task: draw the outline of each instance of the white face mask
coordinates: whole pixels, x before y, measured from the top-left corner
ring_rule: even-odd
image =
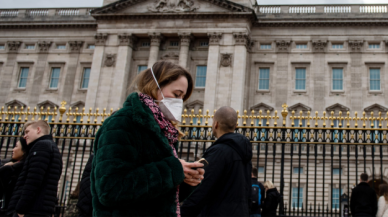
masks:
[[[151,66],[151,71],[157,85],[160,91],[163,98],[161,101],[157,101],[155,102],[159,102],[159,106],[165,117],[169,120],[174,121],[181,122],[182,109],[183,105],[183,101],[182,99],[172,98],[165,98],[159,85],[153,71],[152,67]]]

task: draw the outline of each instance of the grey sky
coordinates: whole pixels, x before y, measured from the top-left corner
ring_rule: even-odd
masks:
[[[55,8],[78,7],[98,7],[102,6],[103,0],[42,0],[0,0],[0,8]],[[305,4],[364,4],[387,4],[387,0],[313,0],[315,1],[307,0],[258,0],[259,5],[277,5],[298,4],[296,5]]]

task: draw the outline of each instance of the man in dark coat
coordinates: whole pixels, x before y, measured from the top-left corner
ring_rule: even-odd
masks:
[[[244,136],[234,132],[237,121],[237,115],[235,110],[230,107],[225,107],[220,108],[215,114],[212,127],[213,135],[218,138],[214,144],[207,149],[203,157],[207,160],[209,164],[205,169],[206,173],[202,182],[191,195],[189,198],[185,200],[181,208],[181,215],[184,216],[210,216],[249,216],[249,199],[251,191],[251,174],[252,166],[251,162],[252,156],[252,147],[249,140]]]
[[[252,168],[252,172],[251,176],[252,178],[251,180],[252,184],[252,188],[258,186],[259,192],[258,192],[254,194],[252,193],[251,195],[256,197],[256,194],[260,193],[260,197],[257,195],[261,200],[260,202],[255,198],[257,202],[254,203],[253,201],[256,201],[252,198],[251,197],[250,216],[251,217],[261,217],[261,207],[263,203],[265,196],[265,189],[262,183],[258,182],[258,172],[257,168]]]
[[[378,205],[376,192],[371,188],[367,182],[368,180],[368,176],[365,172],[360,175],[360,183],[353,189],[350,202],[351,214],[355,217],[372,217],[376,216]]]
[[[57,198],[57,189],[62,170],[62,160],[58,148],[50,134],[50,127],[44,120],[27,122],[24,127],[25,138],[28,146],[29,146],[29,154],[26,159],[21,173],[20,174],[15,187],[13,195],[9,204],[9,209],[14,211],[14,217],[45,216],[51,216],[54,211]]]
[[[92,153],[85,167],[82,177],[80,185],[80,190],[78,199],[77,206],[79,210],[79,216],[82,217],[92,216],[93,212],[92,202],[92,198],[90,186],[91,185],[90,180],[90,176],[92,168],[92,163],[94,155]]]

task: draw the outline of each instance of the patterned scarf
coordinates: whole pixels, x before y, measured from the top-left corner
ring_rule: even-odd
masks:
[[[175,157],[178,158],[178,156],[175,148],[174,145],[178,140],[178,134],[179,136],[178,130],[174,127],[170,121],[166,119],[164,115],[161,111],[159,106],[155,103],[153,98],[146,94],[140,93],[139,94],[140,101],[150,108],[156,121],[160,127],[162,131],[168,140],[169,144],[171,147],[173,151]],[[180,217],[179,193],[179,187],[178,185],[176,194],[177,212],[176,210],[177,217]]]

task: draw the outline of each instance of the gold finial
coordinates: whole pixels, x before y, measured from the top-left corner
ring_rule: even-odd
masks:
[[[246,120],[248,119],[247,110],[244,110],[244,115],[242,116],[243,122],[243,126],[246,126]]]
[[[355,117],[353,119],[355,122],[355,128],[359,127],[358,126],[358,120],[359,120],[361,119],[357,117],[358,115],[357,110],[355,113]],[[387,112],[387,114],[388,114],[388,113]]]
[[[94,117],[94,123],[97,123],[97,119],[99,115],[100,116],[99,112],[99,108],[97,108],[95,113],[94,114],[95,119]]]
[[[262,114],[262,110],[259,110],[259,115],[256,117],[259,118],[259,126],[262,126],[262,121],[261,121],[263,117]]]
[[[265,116],[266,120],[266,123],[263,123],[263,125],[269,126],[269,122],[270,124],[269,119],[271,119],[270,112],[271,111],[267,110],[267,115]]]
[[[182,125],[185,125],[186,123],[186,118],[188,117],[187,113],[187,109],[184,109],[182,116]]]
[[[4,112],[4,106],[1,107],[0,116],[0,121],[2,121],[2,119]]]
[[[14,122],[15,120],[15,118],[17,110],[17,106],[15,106],[14,109],[14,111],[11,111],[11,121]]]
[[[374,115],[373,110],[371,113],[371,117],[369,119],[371,124],[370,125],[371,128],[374,128],[374,120],[377,119],[373,117]]]
[[[202,109],[199,109],[197,117],[197,125],[201,125],[201,121],[203,116],[202,113]]]
[[[326,120],[328,120],[328,118],[326,116],[326,111],[323,111],[323,117],[320,119],[323,120],[323,127],[326,127]]]
[[[334,125],[334,121],[336,118],[334,116],[334,111],[332,111],[330,112],[331,116],[330,118],[329,116],[329,120],[331,120],[331,123],[330,125],[333,129]]]
[[[381,121],[382,123],[382,119],[381,115],[382,115],[380,111],[379,114],[378,120],[379,126],[377,127],[381,128],[382,126]]]
[[[276,128],[277,124],[277,121],[279,118],[277,110],[275,110],[273,118],[274,120],[274,125]]]
[[[72,111],[71,113],[72,109],[73,108],[69,107],[68,112],[66,114],[66,123],[69,123],[70,121],[69,117],[72,116]]]
[[[287,106],[288,108],[287,104],[284,104],[282,105],[283,109],[281,113],[283,118],[283,127],[287,126],[286,125],[286,121],[288,113]]]
[[[66,108],[65,105],[67,104],[66,101],[62,101],[61,103],[61,107],[59,109],[60,114],[59,121],[60,122],[62,122],[62,117],[65,112],[66,112]]]
[[[48,123],[49,123],[48,119],[49,121],[49,117],[51,114],[50,109],[52,109],[48,106],[47,108],[45,121]]]
[[[238,126],[239,119],[241,118],[239,114],[239,110],[236,111],[237,115],[237,121],[236,126]]]
[[[194,109],[192,109],[191,112],[190,116],[189,114],[190,121],[190,125],[193,125],[193,118],[195,118]]]
[[[310,120],[314,119],[311,117],[311,112],[309,111],[308,110],[306,119],[307,121],[307,127],[310,127]]]
[[[251,112],[251,116],[250,114],[249,118],[251,121],[250,125],[253,126],[254,126],[255,122],[256,115],[255,117],[254,113],[255,115],[255,111],[253,109]]]
[[[18,122],[21,122],[22,120],[22,116],[25,115],[24,108],[24,106],[22,106],[20,112],[19,113],[20,115],[18,119]]]
[[[90,118],[93,114],[92,113],[92,108],[90,108],[89,111],[90,112],[86,115],[88,116],[87,123],[90,123]]]
[[[27,107],[26,115],[25,118],[25,122],[29,121],[28,120],[28,116],[31,115],[30,108],[31,107]]]
[[[33,122],[35,120],[35,116],[38,115],[37,110],[37,109],[35,106],[34,109],[32,116],[33,114],[32,119]]]
[[[318,116],[318,111],[315,112],[315,117],[312,118],[315,120],[315,127],[318,127],[318,120],[320,120],[320,118]]]
[[[363,122],[363,128],[367,127],[366,126],[366,119],[367,121],[365,110],[363,113],[363,117],[361,119]]]
[[[79,114],[78,112],[79,108],[77,107],[76,106],[75,111],[73,115],[73,123],[77,123],[77,118]]]
[[[57,112],[58,109],[55,105],[54,110],[52,114],[53,114],[52,122],[54,123],[58,113]]]
[[[290,119],[291,121],[291,127],[294,127],[294,121],[296,117],[295,118],[295,113],[294,109],[291,113]]]
[[[212,117],[209,115],[209,110],[207,110],[206,113],[205,117],[204,115],[205,120],[205,124],[207,127],[208,123],[208,119]]]
[[[300,111],[299,118],[298,116],[299,120],[299,127],[302,127],[303,123],[304,116],[303,115],[303,111]]]
[[[350,116],[350,112],[348,110],[347,112],[347,117],[345,119],[347,122],[346,127],[349,128],[350,126],[350,120],[351,120]]]

